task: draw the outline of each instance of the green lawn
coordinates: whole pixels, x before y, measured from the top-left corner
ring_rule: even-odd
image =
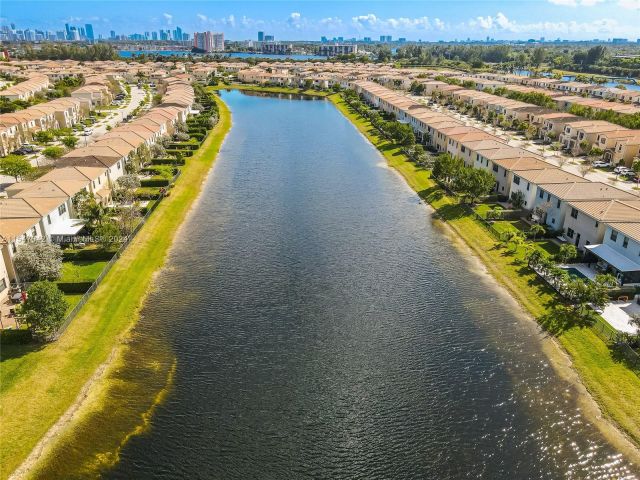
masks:
[[[508,289],[520,304],[536,319],[553,318],[554,309],[559,303],[555,292],[529,269],[523,259],[524,253],[522,248],[514,255],[498,244],[485,228],[459,205],[456,200],[446,195],[431,178],[428,171],[409,162],[397,146],[380,137],[370,123],[355,112],[337,95],[331,95],[330,99],[343,114],[380,150],[390,165],[398,170],[414,190],[434,207],[438,214],[459,235],[484,263],[487,269],[504,287]],[[572,327],[557,336],[558,341],[571,357],[573,365],[585,386],[596,400],[606,416],[613,420],[636,444],[640,444],[640,377],[614,356],[609,348],[590,327]],[[557,248],[547,239],[537,243],[552,252]]]
[[[84,295],[85,294],[65,294],[65,299],[68,303],[67,314],[72,311],[74,307],[78,304]]]
[[[106,261],[93,261],[75,260],[73,261],[64,261],[59,282],[92,282],[98,277],[108,262]]]
[[[153,275],[163,264],[175,233],[201,189],[202,182],[214,162],[222,142],[231,125],[230,112],[222,101],[216,98],[220,111],[220,121],[208,136],[200,150],[189,160],[189,164],[167,198],[163,200],[119,260],[113,267],[71,324],[57,341],[38,348],[31,345],[12,350],[8,356],[4,350],[0,372],[0,423],[2,430],[0,437],[0,478],[7,478],[14,469],[19,466],[49,429],[73,403],[83,386],[101,364],[113,353],[115,365],[120,360],[128,342],[127,335],[139,316],[139,309],[152,283]]]

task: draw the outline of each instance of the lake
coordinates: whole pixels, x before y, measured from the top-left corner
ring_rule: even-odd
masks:
[[[103,478],[205,478],[210,479],[299,478],[380,479],[396,478],[569,479],[634,478],[635,468],[608,444],[579,408],[576,388],[553,369],[543,349],[543,335],[484,273],[465,248],[456,247],[451,237],[371,144],[328,101],[283,95],[276,97],[236,92],[221,93],[233,112],[233,125],[202,194],[176,240],[175,247],[145,306],[135,339],[164,339],[155,347],[171,352],[163,362],[176,362],[173,384],[165,400],[152,412],[149,427],[122,447],[116,465],[102,473]],[[122,370],[129,378],[137,368],[135,361]],[[110,414],[115,423],[120,410],[115,407]]]

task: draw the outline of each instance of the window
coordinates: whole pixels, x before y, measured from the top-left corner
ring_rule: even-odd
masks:
[[[576,208],[572,208],[570,216],[575,219],[577,219],[578,215],[578,210]]]
[[[47,221],[50,226],[51,224],[51,220],[50,215],[47,215]]]
[[[568,228],[567,231],[567,237],[572,238],[574,237],[574,230],[570,228]]]
[[[551,199],[551,195],[549,194],[547,194],[547,201],[551,202],[550,201]]]
[[[513,182],[514,184],[519,185],[520,183],[520,177],[514,175]]]
[[[493,164],[495,165],[493,165],[493,170],[494,172],[498,172],[498,165]]]
[[[13,254],[14,252],[14,255],[17,251],[17,247],[15,243],[15,242],[11,244],[11,249]]]
[[[66,204],[64,203],[58,207],[58,211],[59,215],[63,215],[66,211]]]
[[[461,148],[461,152],[463,152],[463,153],[466,151],[466,147],[462,146]]]
[[[552,218],[552,222],[550,223],[555,224],[555,218]]]
[[[628,237],[625,236],[623,240],[623,243],[622,244],[623,248],[627,248],[628,246],[629,241]]]
[[[503,177],[506,177],[507,175],[507,171],[505,170],[503,174]]]
[[[37,231],[36,226],[33,226],[31,232],[33,237],[36,237],[37,235]]]
[[[597,220],[595,223],[595,228],[598,228],[599,227],[599,223]]]
[[[539,198],[542,199],[544,198],[544,193],[541,189],[539,192]]]
[[[614,242],[618,241],[617,240],[617,237],[618,233],[614,230],[612,230],[610,235],[610,239]]]
[[[530,184],[531,183],[527,182],[526,190],[529,191],[530,189]]]
[[[556,208],[560,208],[561,202],[558,198],[556,205]]]

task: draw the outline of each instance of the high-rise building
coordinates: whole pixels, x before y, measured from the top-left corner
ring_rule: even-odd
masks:
[[[157,41],[158,39],[158,32],[154,31],[152,32],[151,33],[151,37],[153,41]]]
[[[224,34],[208,31],[199,33],[194,31],[193,37],[194,35],[193,46],[196,48],[208,52],[220,51],[224,51]]]
[[[70,26],[67,22],[65,25],[66,38],[67,40],[71,40],[71,35]]]
[[[90,42],[94,41],[94,35],[93,26],[90,24],[85,24],[85,33],[87,40],[92,41]]]
[[[264,41],[266,42],[270,42],[275,41],[275,39],[274,35],[265,35],[264,37]]]
[[[110,33],[110,39],[115,40],[116,36],[116,34],[114,30],[111,30]]]
[[[173,40],[176,41],[182,41],[182,30],[178,25],[175,30],[173,32]]]
[[[260,42],[264,41],[264,33],[263,31],[259,31],[258,33],[258,37],[257,37]]]

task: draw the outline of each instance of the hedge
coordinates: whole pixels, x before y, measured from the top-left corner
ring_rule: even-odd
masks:
[[[168,149],[166,154],[174,155],[179,153],[180,154],[184,157],[189,157],[193,155],[194,151],[186,149],[176,150],[178,149]]]
[[[193,151],[198,149],[199,148],[199,144],[197,143],[185,142],[177,142],[173,143],[169,143],[168,145],[168,149],[178,149],[191,150]]]
[[[155,165],[159,166],[166,165],[185,165],[185,162],[186,163],[184,158],[180,159],[172,158],[158,158],[151,160],[151,165]]]
[[[115,253],[115,251],[106,250],[102,249],[83,249],[79,250],[63,250],[63,257],[64,261],[85,260],[102,261],[111,259]]]
[[[26,344],[31,343],[33,338],[31,330],[27,329],[18,329],[14,330],[0,330],[0,345],[19,344]]]
[[[170,184],[170,180],[160,176],[154,176],[153,178],[147,179],[141,181],[141,187],[166,187]]]
[[[93,282],[87,281],[89,282],[57,282],[57,286],[63,293],[68,294],[83,294],[87,292],[91,286]]]
[[[160,189],[156,187],[143,187],[136,189],[135,194],[137,199],[142,200],[155,200],[159,197],[160,193]]]

